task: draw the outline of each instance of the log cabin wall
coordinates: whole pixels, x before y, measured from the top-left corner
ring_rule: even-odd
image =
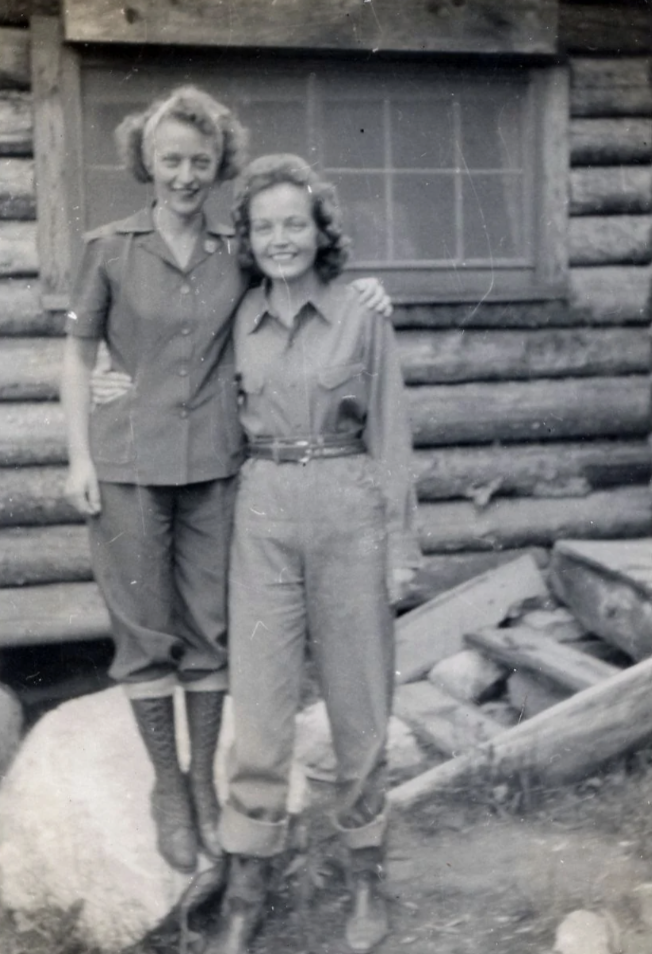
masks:
[[[650,508],[647,485],[650,473],[649,325],[652,248],[652,17],[647,4],[620,4],[617,12],[603,4],[571,3],[561,7],[560,46],[571,78],[568,249],[570,272],[568,301],[397,306],[395,318],[413,415],[423,546],[428,562],[417,596],[422,598],[529,548],[545,561],[548,547],[559,537],[621,537],[650,535]],[[0,15],[0,470],[0,587],[79,582],[91,579],[84,529],[62,500],[65,458],[62,415],[57,400],[62,315],[41,310],[37,248],[30,85],[31,72],[29,14],[57,14],[57,3],[11,0]]]

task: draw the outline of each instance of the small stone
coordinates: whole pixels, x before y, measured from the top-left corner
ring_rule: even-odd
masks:
[[[0,684],[0,780],[4,777],[19,747],[23,725],[23,714],[21,705],[17,697],[7,686]]]
[[[620,931],[612,915],[608,913],[599,914],[586,910],[579,909],[570,913],[562,922],[557,929],[553,954],[617,954],[620,950]]]
[[[436,664],[430,671],[428,678],[432,684],[463,701],[481,703],[497,697],[504,688],[509,670],[474,650],[468,649],[447,657]]]

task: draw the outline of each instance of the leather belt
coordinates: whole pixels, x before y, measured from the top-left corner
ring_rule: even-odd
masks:
[[[287,440],[277,439],[258,439],[250,440],[246,446],[247,456],[252,458],[272,460],[276,463],[292,462],[305,464],[310,460],[316,458],[334,458],[366,453],[366,448],[362,438],[332,437],[333,438]]]

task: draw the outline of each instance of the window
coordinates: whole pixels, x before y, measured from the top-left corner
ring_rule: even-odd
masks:
[[[287,58],[269,55],[233,55],[167,49],[125,54],[82,55],[80,76],[82,189],[79,202],[84,229],[128,214],[148,199],[148,189],[135,183],[119,166],[111,132],[123,116],[179,82],[196,82],[233,107],[251,131],[251,155],[274,151],[295,152],[308,158],[339,188],[348,232],[354,240],[351,272],[380,274],[397,300],[454,301],[484,297],[513,299],[557,296],[562,289],[564,243],[558,232],[564,217],[566,157],[558,139],[551,145],[548,141],[549,126],[560,123],[563,103],[555,104],[555,70],[547,68],[443,67],[431,61]],[[230,188],[219,190],[218,211],[228,218]]]

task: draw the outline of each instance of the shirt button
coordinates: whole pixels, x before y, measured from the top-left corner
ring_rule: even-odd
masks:
[[[182,377],[184,377],[188,375],[188,370],[184,368],[181,368],[179,371],[179,375]]]
[[[182,419],[186,419],[188,416],[188,412],[186,409],[182,409],[180,412],[180,416]]]
[[[189,285],[185,284],[181,286],[180,291],[181,295],[186,295],[190,293],[191,289]]]
[[[189,327],[184,327],[181,329],[181,333],[183,336],[187,336],[191,333]]]

